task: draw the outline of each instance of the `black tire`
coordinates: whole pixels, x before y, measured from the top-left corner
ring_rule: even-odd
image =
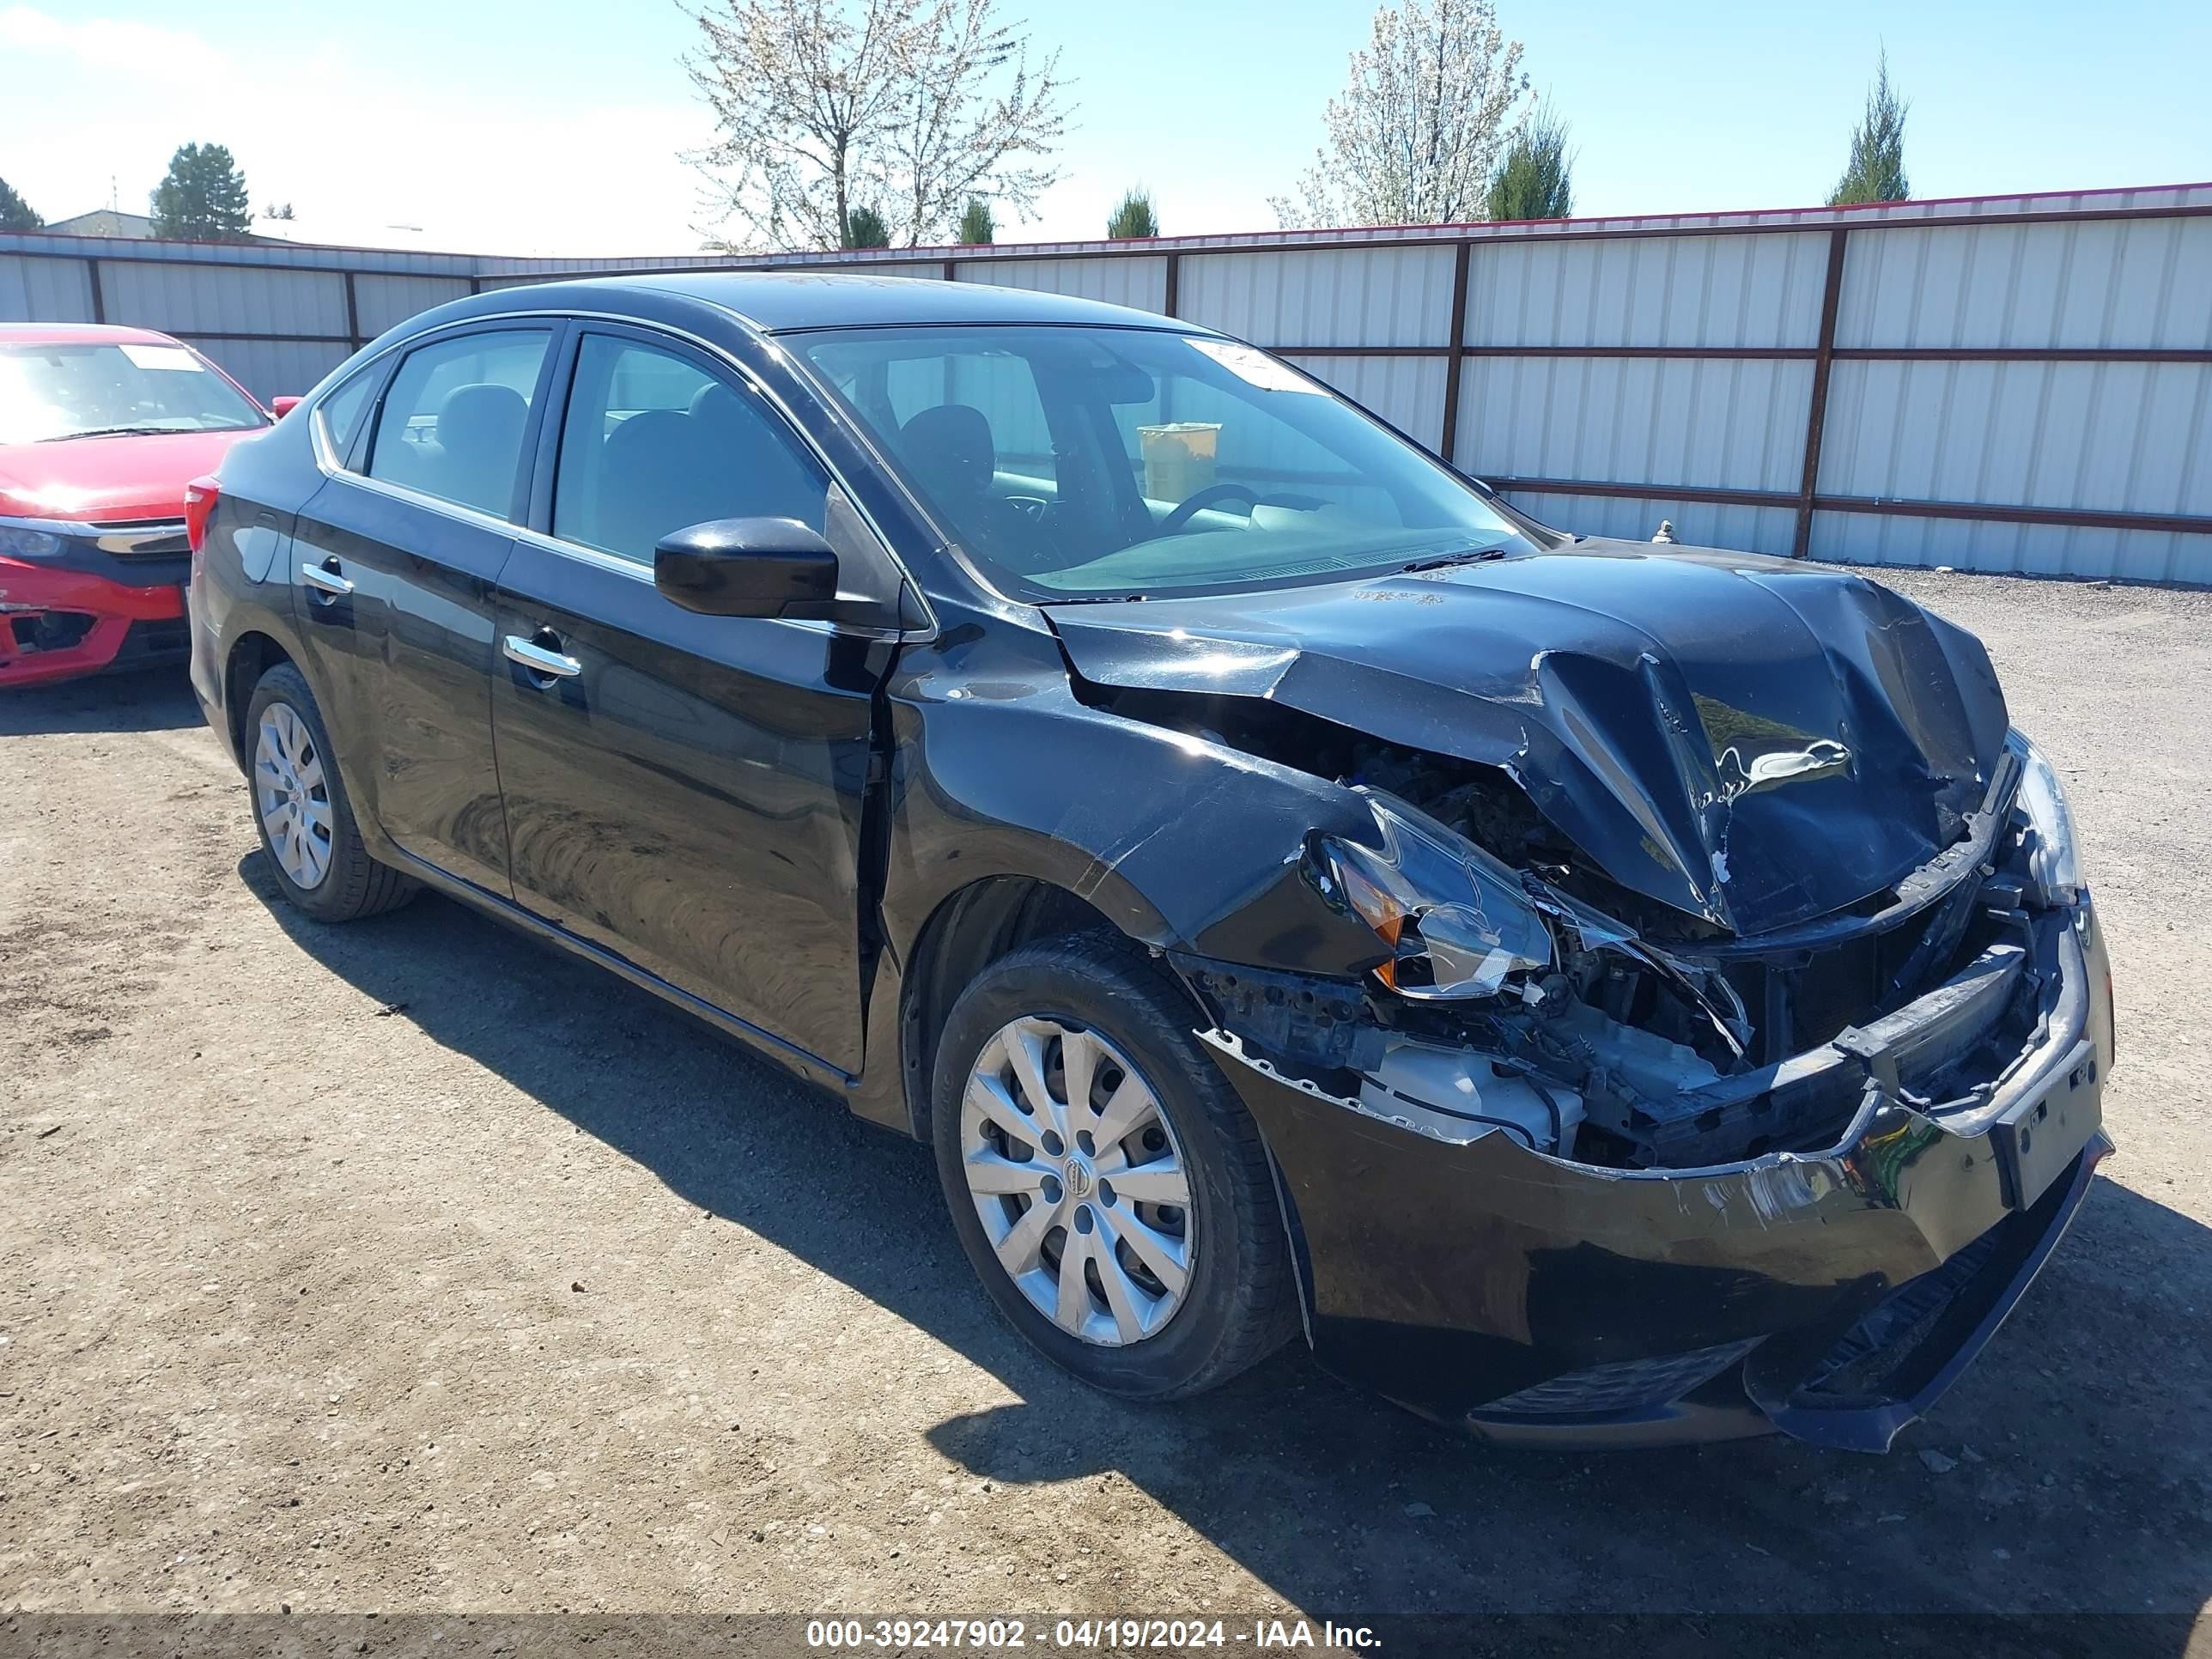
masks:
[[[406,903],[420,889],[416,881],[370,858],[353,815],[319,708],[303,676],[289,662],[268,669],[255,686],[244,721],[244,744],[248,772],[249,806],[270,871],[292,906],[319,921],[342,922],[380,914]],[[300,884],[284,869],[262,814],[253,769],[255,749],[264,714],[275,705],[286,705],[307,729],[321,766],[322,795],[330,807],[329,862],[319,881],[311,887]]]
[[[940,1181],[961,1244],[996,1305],[1022,1335],[1054,1363],[1094,1387],[1127,1398],[1168,1401],[1216,1388],[1270,1354],[1297,1328],[1295,1282],[1281,1214],[1260,1133],[1193,1030],[1196,1012],[1187,995],[1142,949],[1117,936],[1084,935],[1028,945],[991,964],[967,987],[952,1009],[939,1046],[933,1083],[933,1138]],[[962,1104],[971,1072],[988,1042],[1012,1022],[1033,1016],[1095,1033],[1127,1058],[1156,1097],[1190,1181],[1194,1249],[1183,1299],[1155,1334],[1115,1347],[1082,1340],[1033,1305],[997,1257],[963,1173]]]

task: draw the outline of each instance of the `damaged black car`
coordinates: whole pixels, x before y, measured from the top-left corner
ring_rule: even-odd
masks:
[[[378,339],[194,488],[193,683],[240,765],[274,878],[307,915],[340,922],[439,890],[607,966],[840,1093],[858,1114],[932,1145],[953,1227],[989,1295],[1029,1341],[1103,1390],[1165,1399],[1218,1385],[1301,1332],[1324,1365],[1421,1412],[1496,1440],[1621,1444],[1765,1432],[1879,1450],[1983,1348],[2061,1238],[2106,1152],[2099,1098],[2113,1056],[2111,981],[2063,793],[1970,635],[1851,572],[1742,554],[1592,540],[1549,530],[1279,359],[1183,322],[1009,288],[851,276],[686,274],[523,287],[457,301]]]

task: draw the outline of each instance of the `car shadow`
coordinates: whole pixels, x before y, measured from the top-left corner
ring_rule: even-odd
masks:
[[[1035,1356],[990,1309],[953,1239],[927,1156],[636,988],[437,896],[365,924],[325,929],[289,908],[258,851],[239,870],[304,954],[651,1172],[682,1199],[742,1226],[853,1288],[991,1372],[1017,1401],[946,1420],[927,1431],[932,1444],[969,1471],[1014,1486],[1114,1474],[1140,1488],[1291,1604],[1322,1613],[2077,1612],[2166,1615],[2155,1628],[2183,1633],[2212,1588],[2212,1230],[2112,1182],[2100,1179],[2075,1229],[2014,1319],[1952,1395],[1886,1459],[1824,1452],[1778,1438],[1707,1448],[1607,1455],[1505,1452],[1468,1442],[1326,1376],[1297,1346],[1213,1395],[1168,1407],[1140,1407],[1091,1393]],[[1771,1626],[1744,1632],[1742,1651],[1771,1650]],[[1734,1651],[1739,1644],[1717,1629],[1698,1651]],[[2181,1650],[2161,1633],[2143,1651]],[[884,1227],[895,1208],[921,1224]]]
[[[196,727],[205,722],[184,667],[178,665],[97,675],[52,684],[0,690],[0,736],[90,732],[143,732]]]

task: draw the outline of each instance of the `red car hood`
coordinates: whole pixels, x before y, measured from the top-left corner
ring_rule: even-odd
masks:
[[[240,430],[56,440],[40,443],[0,446],[0,515],[96,523],[183,518],[185,485],[193,477],[215,471],[231,443],[267,428]]]

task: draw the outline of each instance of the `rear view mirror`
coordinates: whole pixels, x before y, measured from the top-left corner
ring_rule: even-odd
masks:
[[[751,518],[714,520],[688,526],[661,539],[655,550],[654,580],[659,592],[679,606],[705,615],[775,618],[802,607],[817,607],[837,598],[837,555],[817,532],[793,519]]]
[[[303,401],[303,397],[297,395],[281,395],[271,398],[270,406],[271,413],[280,420]]]
[[[1153,376],[1142,368],[1111,355],[1106,362],[1083,362],[1079,371],[1085,392],[1115,406],[1148,404],[1158,394],[1158,386]]]

